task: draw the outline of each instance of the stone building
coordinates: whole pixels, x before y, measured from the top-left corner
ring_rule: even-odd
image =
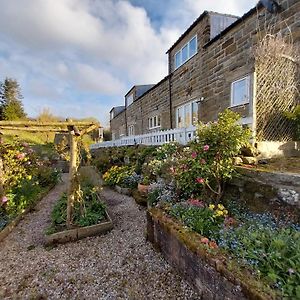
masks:
[[[253,8],[240,18],[234,16],[205,11],[180,37],[167,52],[169,69],[169,74],[156,85],[148,85],[141,92],[137,92],[138,87],[134,86],[125,96],[125,109],[111,118],[111,128],[114,138],[120,138],[120,131],[125,135],[139,135],[163,129],[179,128],[192,126],[199,120],[206,122],[216,120],[218,113],[228,108],[240,113],[244,124],[248,124],[255,130],[255,123],[253,119],[254,102],[256,94],[256,68],[254,54],[254,49],[260,39],[268,32],[275,33],[280,32],[284,35],[291,34],[295,44],[300,44],[300,0],[279,0],[280,11],[276,13],[271,13],[260,4]]]

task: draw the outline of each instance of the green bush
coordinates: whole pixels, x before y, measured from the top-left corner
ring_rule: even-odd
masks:
[[[122,187],[127,187],[126,184],[126,179],[128,179],[128,177],[132,176],[134,172],[132,167],[126,166],[120,166],[122,167],[117,166],[113,166],[103,175],[103,179],[106,185],[113,186],[118,185]]]
[[[294,132],[295,138],[298,142],[300,139],[300,105],[297,105],[297,106],[293,112],[286,112],[285,115],[291,122],[292,120],[292,122],[294,126]]]
[[[240,119],[239,115],[229,110],[219,114],[218,121],[207,124],[200,123],[198,127],[196,140],[190,143],[190,147],[184,149],[179,156],[175,173],[178,186],[185,195],[183,196],[188,197],[192,195],[202,195],[206,193],[217,201],[222,197],[224,184],[227,180],[231,179],[235,171],[234,166],[233,157],[238,155],[241,148],[249,143],[250,135],[250,130],[243,127],[236,122]]]

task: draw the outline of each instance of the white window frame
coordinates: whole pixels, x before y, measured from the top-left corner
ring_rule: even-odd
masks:
[[[190,59],[198,53],[198,40],[197,35],[195,35],[185,44],[183,46],[180,50],[175,53],[174,58],[174,67],[175,71],[177,69],[184,64]],[[195,38],[196,40],[196,52],[193,54],[190,53],[190,42]],[[183,61],[182,60],[182,50],[187,46],[188,48],[188,52],[187,59]],[[180,59],[180,62],[178,66],[176,66],[176,57],[178,53],[179,55]]]
[[[129,94],[126,98],[126,107],[130,106],[134,101],[134,96],[132,92],[131,94]],[[130,99],[130,103],[127,102],[129,102],[128,99]]]
[[[184,125],[185,126],[181,127],[180,128],[187,128],[195,126],[193,118],[193,104],[196,103],[197,107],[197,123],[199,120],[199,103],[198,105],[199,100],[197,99],[192,101],[191,101],[184,104],[180,106],[176,107],[176,128],[179,128],[179,124],[179,118],[178,120],[179,114],[178,116],[179,109],[182,109],[182,107],[184,112],[183,116],[183,120],[181,121]],[[190,124],[187,126],[189,127],[185,127],[186,120],[185,119],[185,115],[186,117],[185,110],[187,106],[190,114]]]
[[[135,126],[133,125],[129,125],[128,128],[128,136],[134,136],[135,135],[134,130],[135,132]]]
[[[149,117],[148,120],[148,126],[149,130],[156,129],[161,127],[161,119],[160,115],[154,115],[156,116]]]
[[[114,118],[114,111],[111,111],[110,115],[111,114],[110,116],[111,120]]]
[[[231,83],[231,98],[230,107],[235,107],[243,105],[250,103],[251,97],[251,75],[249,74],[245,76],[236,80]],[[243,101],[236,103],[234,100],[234,85],[244,80],[246,81],[246,97],[245,101]]]

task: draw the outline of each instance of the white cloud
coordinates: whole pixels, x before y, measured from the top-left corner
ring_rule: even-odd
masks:
[[[122,103],[124,94],[132,85],[159,82],[167,73],[167,57],[164,53],[176,40],[181,33],[205,10],[212,10],[236,14],[242,14],[257,2],[253,0],[218,0],[205,1],[197,0],[169,0],[168,9],[159,13],[165,17],[154,26],[144,8],[133,6],[129,1],[117,0],[0,0],[0,81],[6,76],[15,77],[19,80],[24,91],[24,101],[25,107],[30,114],[36,113],[36,109],[48,106],[61,115],[71,111],[75,114],[87,113],[98,114],[108,113],[111,107]],[[84,109],[79,105],[72,102],[73,97],[77,99],[84,95]],[[151,9],[160,9],[159,0],[152,1]],[[87,94],[94,94],[87,101]],[[101,103],[94,99],[104,99]],[[88,105],[94,108],[88,110]],[[155,1],[159,4],[154,5]]]

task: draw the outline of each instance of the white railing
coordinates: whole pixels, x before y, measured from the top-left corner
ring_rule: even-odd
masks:
[[[135,145],[139,144],[148,145],[161,145],[170,142],[177,142],[184,145],[195,138],[196,131],[196,127],[192,126],[193,127],[185,128],[172,129],[168,130],[155,132],[141,135],[131,136],[122,137],[121,139],[99,143],[91,145],[91,149],[96,149],[106,147],[117,147]]]

